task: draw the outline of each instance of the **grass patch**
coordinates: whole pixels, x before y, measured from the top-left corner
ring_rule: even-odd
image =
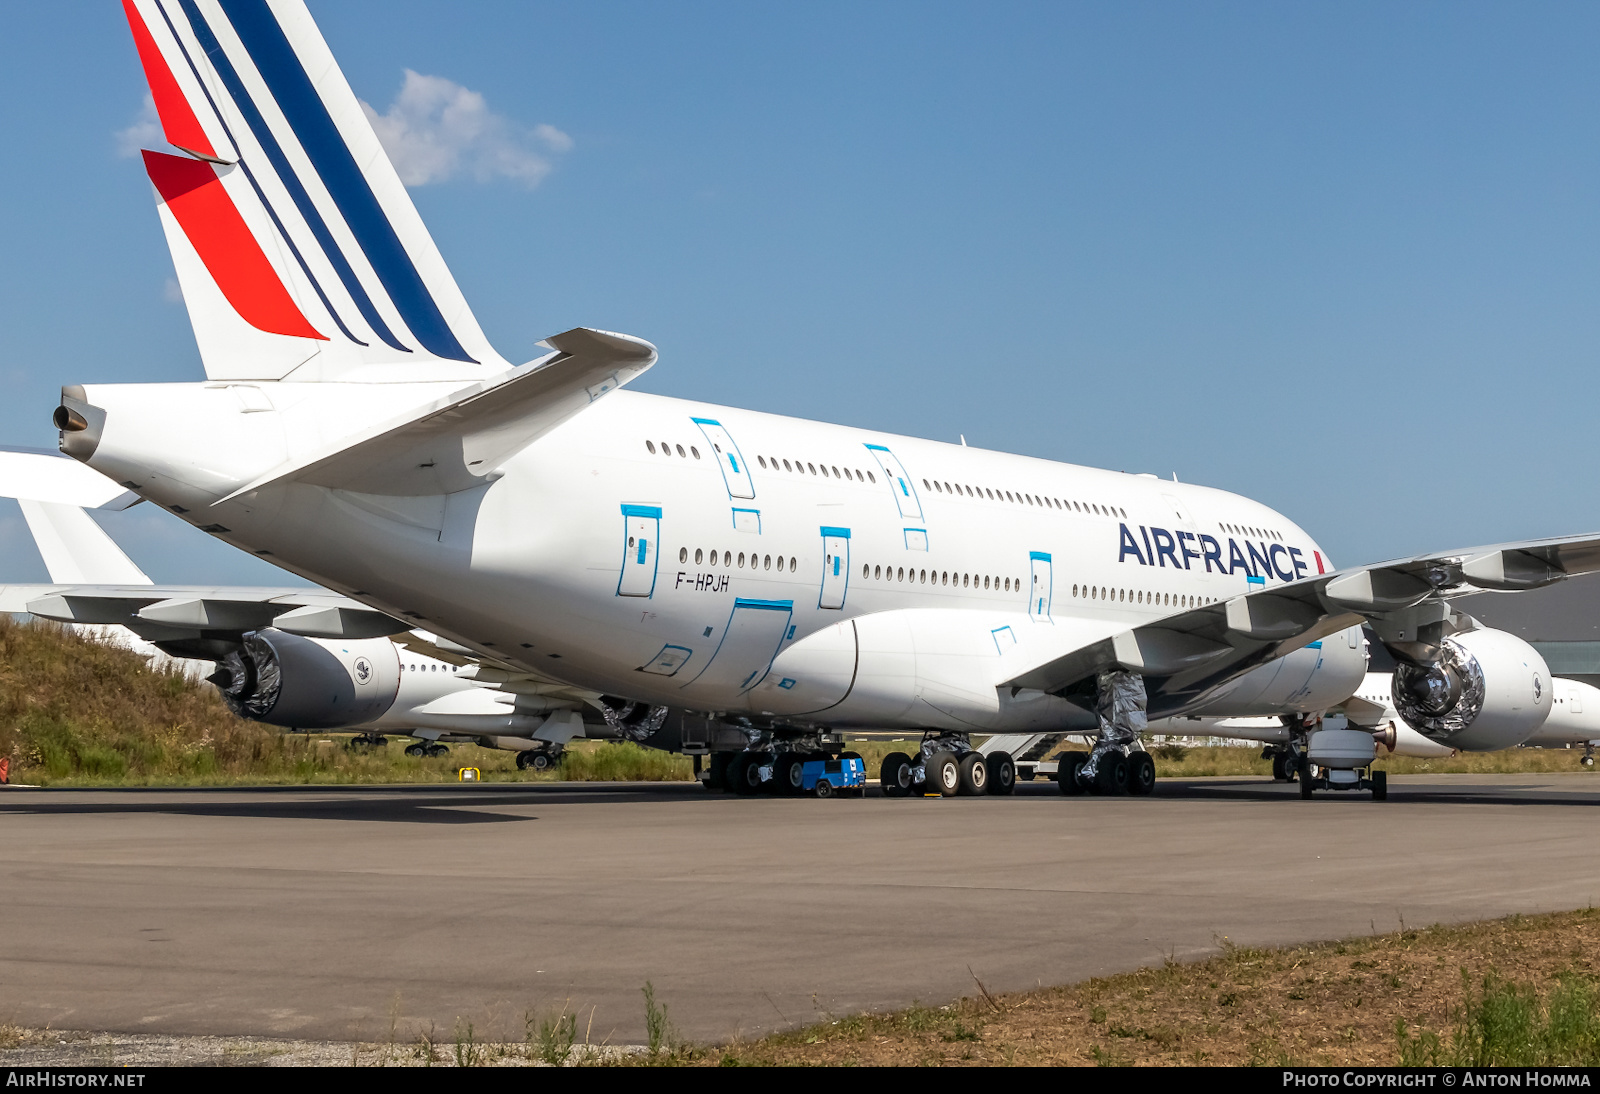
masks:
[[[1174,963],[1068,986],[1016,993],[992,993],[975,982],[973,995],[944,1006],[838,1018],[759,1040],[718,1046],[679,1047],[670,1062],[695,1065],[920,1065],[924,1064],[1377,1066],[1416,1065],[1592,1065],[1600,1061],[1600,973],[1591,957],[1600,945],[1600,915],[1592,910],[1408,930],[1309,946],[1251,950],[1222,941],[1220,955],[1197,963]]]
[[[152,669],[133,652],[92,641],[53,623],[38,620],[22,623],[0,614],[0,755],[11,758],[11,782],[59,786],[194,786],[300,784],[427,783],[456,781],[460,767],[479,767],[485,781],[681,781],[693,778],[692,761],[632,744],[581,741],[568,748],[560,767],[548,773],[517,770],[514,753],[456,744],[444,758],[405,757],[406,738],[395,736],[385,748],[350,750],[349,735],[293,734],[235,717],[210,683],[193,681],[176,672]]]

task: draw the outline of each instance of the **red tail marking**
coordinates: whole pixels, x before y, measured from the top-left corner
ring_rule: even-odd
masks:
[[[123,0],[123,4],[147,80],[167,141],[177,147],[194,155],[215,160],[216,153],[143,20],[130,0]]]
[[[1326,573],[1323,558],[1319,551],[1313,551],[1318,567],[1318,571],[1319,575]]]
[[[227,193],[211,163],[144,150],[143,155],[148,174],[224,296],[246,322],[267,333],[326,340],[303,316]]]

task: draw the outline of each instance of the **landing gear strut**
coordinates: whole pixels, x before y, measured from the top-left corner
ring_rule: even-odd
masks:
[[[1099,732],[1091,753],[1065,752],[1059,755],[1058,784],[1063,795],[1093,793],[1107,796],[1126,794],[1148,795],[1154,791],[1156,776],[1153,759],[1142,748],[1140,737],[1147,725],[1147,697],[1142,678],[1136,674],[1120,670],[1101,673],[1097,681]]]

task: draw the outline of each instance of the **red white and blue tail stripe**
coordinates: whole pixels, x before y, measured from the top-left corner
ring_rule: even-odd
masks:
[[[184,155],[145,151],[144,157],[207,374],[211,379],[388,380],[478,376],[508,367],[485,338],[323,38],[300,0],[122,0],[166,140]]]

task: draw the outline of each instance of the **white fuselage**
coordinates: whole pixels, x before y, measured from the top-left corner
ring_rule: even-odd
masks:
[[[822,724],[967,730],[1050,729],[1083,724],[1084,709],[1055,696],[997,686],[1026,668],[1142,623],[1332,568],[1308,534],[1269,507],[1224,491],[858,429],[618,390],[509,459],[491,483],[455,494],[420,497],[365,495],[295,481],[213,503],[277,467],[451,385],[261,384],[271,412],[217,384],[89,386],[84,395],[107,415],[89,464],[218,536],[308,578],[554,681],[645,702],[695,710],[785,717]],[[1262,667],[1191,706],[1211,714],[1262,715],[1318,710],[1343,701],[1362,681],[1366,656],[1356,630]]]

